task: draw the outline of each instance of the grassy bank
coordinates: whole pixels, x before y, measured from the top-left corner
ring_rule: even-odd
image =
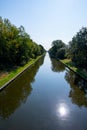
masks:
[[[73,65],[70,59],[66,59],[62,60],[59,60],[64,64],[70,69],[79,75],[84,79],[87,80],[87,73],[85,72],[81,69],[77,68],[74,66]]]
[[[0,89],[7,85],[8,84],[13,80],[25,70],[30,66],[36,62],[36,61],[42,57],[43,56],[39,56],[35,59],[31,59],[31,61],[30,61],[25,65],[21,67],[18,67],[18,68],[11,71],[10,72],[3,72],[4,76],[3,75],[0,79]],[[6,75],[4,74],[6,73]]]

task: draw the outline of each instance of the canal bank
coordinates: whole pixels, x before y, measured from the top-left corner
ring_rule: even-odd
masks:
[[[0,91],[1,91],[12,82],[25,71],[34,64],[36,63],[34,62],[36,62],[41,58],[46,55],[44,54],[40,56],[39,56],[35,59],[33,59],[27,63],[27,64],[22,67],[20,67],[12,71],[4,78],[0,81]]]
[[[71,65],[68,64],[70,64],[69,61],[65,60],[67,59],[63,60],[57,59],[62,63],[69,69],[78,75],[83,79],[87,81],[87,76],[86,72],[84,72],[78,68],[75,67]]]

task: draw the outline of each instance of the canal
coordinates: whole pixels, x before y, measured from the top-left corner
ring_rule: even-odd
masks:
[[[46,54],[46,56],[42,58],[28,69],[25,72],[9,85],[2,91],[0,93],[0,130],[87,130],[87,82],[86,82],[79,77],[74,73],[68,69],[61,63],[60,62],[53,59],[50,59],[48,54]]]

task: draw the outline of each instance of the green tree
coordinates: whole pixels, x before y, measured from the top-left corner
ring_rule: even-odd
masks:
[[[49,53],[51,57],[63,59],[65,56],[65,52],[66,46],[64,42],[61,41],[63,40],[56,40],[52,42],[52,47],[49,51]]]
[[[21,26],[18,28],[12,24],[11,23],[8,19],[2,19],[2,17],[0,17],[0,67],[1,69],[5,67],[5,68],[7,67],[11,67],[23,65],[31,59],[29,58],[35,58],[40,55],[42,55],[45,51],[45,49],[37,44],[37,43],[34,42],[26,32],[23,26]]]
[[[71,42],[69,42],[69,50],[71,59],[75,66],[76,65],[78,67],[87,69],[87,28],[83,28],[76,34],[77,35],[73,37]]]

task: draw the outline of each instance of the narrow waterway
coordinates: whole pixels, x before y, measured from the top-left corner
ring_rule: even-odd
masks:
[[[46,54],[46,56],[41,58],[41,59],[28,69],[19,77],[2,91],[0,93],[0,130],[87,130],[87,82],[84,81],[79,77],[71,71],[66,68],[62,63],[53,59],[50,59],[48,54]]]

